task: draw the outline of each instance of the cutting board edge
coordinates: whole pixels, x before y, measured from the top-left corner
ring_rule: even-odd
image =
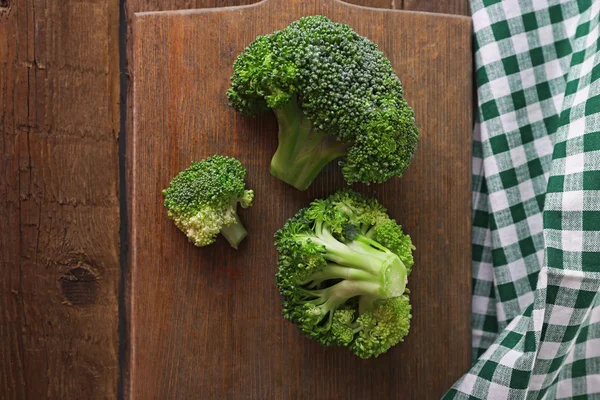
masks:
[[[165,16],[187,14],[200,14],[216,12],[221,12],[242,11],[268,5],[279,0],[262,0],[256,3],[247,5],[222,7],[204,8],[194,9],[194,8],[173,10],[151,11],[135,12],[132,19],[142,19],[157,16]],[[459,21],[463,21],[471,26],[472,22],[472,17],[463,15],[410,10],[377,8],[348,3],[341,0],[324,0],[331,3],[337,3],[347,7],[381,13],[401,13],[431,17],[438,19],[446,19]]]

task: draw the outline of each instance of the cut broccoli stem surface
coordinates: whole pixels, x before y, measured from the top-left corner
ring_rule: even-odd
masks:
[[[271,174],[281,180],[300,190],[306,190],[324,167],[333,160],[347,154],[348,144],[337,140],[333,137],[314,130],[312,122],[304,116],[303,112],[296,99],[292,100],[282,108],[273,109],[279,123],[278,147],[271,161]]]
[[[220,231],[220,232],[227,240],[233,248],[237,250],[240,242],[249,234],[241,222],[237,213],[234,213],[235,218],[236,222],[228,226],[223,226]]]

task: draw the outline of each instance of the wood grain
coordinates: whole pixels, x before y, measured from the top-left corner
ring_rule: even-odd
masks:
[[[127,38],[126,53],[127,77],[126,100],[126,127],[125,132],[133,132],[133,92],[132,88],[133,74],[131,63],[133,57],[132,34],[132,25],[133,16],[138,12],[146,12],[170,10],[198,9],[250,5],[258,2],[260,0],[126,0],[125,5],[125,14]],[[408,9],[416,11],[431,11],[435,9],[437,12],[444,13],[468,14],[468,0],[346,0],[347,3],[370,7],[396,9]],[[129,343],[125,343],[125,352],[124,357],[127,365],[123,373],[124,379],[125,393],[129,392],[128,386],[131,380],[128,376],[130,370],[129,365],[131,358],[129,351]],[[131,272],[127,266],[124,271],[126,291],[126,297],[130,294]],[[126,182],[134,181],[130,175],[132,160],[126,158],[127,168]],[[127,306],[124,330],[129,332],[130,326],[130,310]],[[131,145],[132,134],[126,136],[129,149]],[[131,216],[131,204],[127,201],[127,214]],[[130,299],[125,298],[125,303],[129,305]],[[132,236],[130,231],[127,236]],[[128,229],[132,227],[129,223]]]
[[[118,91],[118,1],[54,2],[31,0],[5,0],[0,2],[0,357],[0,399],[107,399],[116,397],[118,369],[118,317],[117,300],[119,269],[119,228],[117,135],[119,126]]]
[[[469,0],[343,0],[347,3],[369,7],[404,10],[419,11],[424,11],[449,14],[465,15],[469,15]],[[239,6],[253,4],[259,2],[259,0],[128,0],[126,6],[130,16],[137,12],[195,9],[220,7]]]
[[[439,13],[462,15],[466,16],[470,15],[469,4],[469,0],[450,0],[446,1],[434,0],[402,0],[402,9],[406,10]]]
[[[470,20],[466,18],[371,10],[329,1],[272,0],[255,6],[221,10],[137,14],[134,23],[133,113],[134,127],[127,150],[130,163],[130,335],[131,345],[128,396],[133,399],[172,398],[245,399],[305,399],[388,398],[401,394],[406,398],[426,399],[439,397],[470,365],[470,163],[471,97]],[[331,164],[307,192],[299,192],[268,175],[268,164],[276,146],[276,122],[271,114],[247,119],[229,109],[225,95],[234,58],[258,34],[282,28],[301,15],[321,13],[348,24],[380,45],[402,78],[408,100],[415,108],[422,136],[417,155],[404,179],[355,189],[377,197],[404,226],[417,245],[416,262],[410,282],[414,312],[412,330],[406,342],[377,359],[362,361],[344,349],[324,348],[300,335],[296,327],[282,319],[274,276],[277,265],[272,233],[301,207],[344,186],[337,166]],[[251,234],[236,253],[221,238],[211,248],[195,249],[168,219],[162,205],[161,191],[178,171],[187,167],[191,161],[219,152],[237,157],[248,167],[248,185],[257,192],[255,206],[240,215]]]

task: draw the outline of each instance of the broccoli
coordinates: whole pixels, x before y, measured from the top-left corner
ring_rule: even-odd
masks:
[[[381,183],[395,176],[401,177],[408,166],[416,150],[419,133],[415,123],[414,112],[404,99],[402,86],[389,61],[377,45],[353,31],[348,25],[333,22],[324,16],[308,16],[292,23],[285,29],[256,38],[235,60],[230,88],[227,93],[229,104],[238,111],[247,115],[255,115],[272,109],[279,124],[278,147],[271,161],[271,174],[300,190],[306,190],[325,165],[337,158],[344,157],[340,163],[345,180],[349,183]]]
[[[402,227],[388,216],[384,207],[375,200],[346,189],[333,194],[324,200],[316,200],[287,221],[275,235],[279,259],[276,279],[282,301],[283,317],[298,325],[304,334],[327,346],[335,345],[347,347],[361,358],[377,357],[401,341],[408,334],[411,315],[411,307],[406,284],[413,262],[411,238],[403,233]]]
[[[243,208],[251,207],[254,195],[254,191],[245,189],[246,170],[236,158],[215,155],[199,162],[192,162],[191,166],[176,176],[170,183],[169,187],[163,191],[165,198],[164,205],[168,211],[168,216],[187,237],[192,242],[199,247],[209,245],[215,242],[217,234],[221,233],[236,250],[241,241],[247,236],[247,232],[240,220],[237,213],[237,204],[240,203]]]

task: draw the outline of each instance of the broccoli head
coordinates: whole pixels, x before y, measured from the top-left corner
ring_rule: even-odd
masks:
[[[412,109],[403,97],[403,88],[389,61],[377,45],[353,31],[348,25],[333,22],[324,16],[308,16],[294,22],[285,29],[256,38],[234,61],[231,87],[227,93],[230,105],[238,111],[247,115],[254,115],[272,109],[279,123],[278,147],[271,161],[271,173],[279,179],[301,190],[307,189],[323,167],[336,158],[344,157],[340,162],[345,180],[349,183],[381,183],[395,176],[400,177],[407,168],[416,150],[419,135]]]
[[[199,162],[192,162],[191,166],[176,176],[170,183],[169,187],[163,191],[165,198],[164,205],[167,209],[169,217],[181,231],[185,233],[189,240],[199,247],[209,245],[215,242],[217,234],[221,233],[235,249],[246,236],[247,232],[240,220],[237,213],[237,206],[239,202],[243,208],[251,207],[254,195],[254,191],[245,189],[246,170],[236,158],[215,155]]]
[[[407,279],[413,264],[413,246],[410,237],[404,234],[401,227],[387,215],[386,210],[374,199],[368,198],[349,190],[342,190],[324,200],[314,200],[308,208],[302,209],[275,234],[276,244],[279,255],[277,281],[282,301],[283,314],[286,319],[298,325],[303,333],[325,345],[345,346],[362,358],[376,357],[403,340],[409,330],[411,314],[407,285]]]

